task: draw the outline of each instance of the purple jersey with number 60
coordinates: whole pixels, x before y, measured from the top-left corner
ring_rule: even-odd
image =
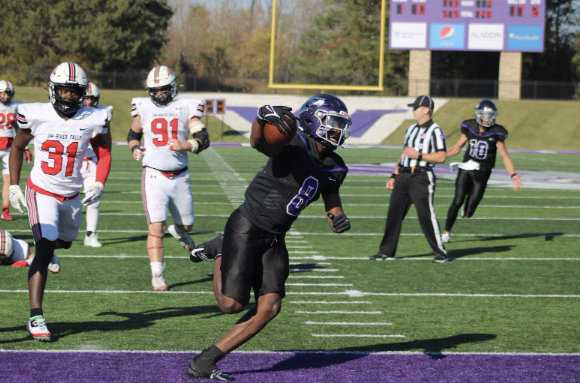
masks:
[[[240,209],[241,213],[257,227],[267,232],[278,234],[287,232],[302,210],[312,202],[318,200],[320,196],[337,192],[345,178],[348,170],[342,158],[334,152],[330,152],[326,157],[321,158],[316,146],[315,140],[299,129],[292,141],[284,147],[282,153],[269,159],[263,170],[257,173],[245,193],[245,200]]]
[[[497,141],[504,142],[508,136],[508,132],[503,126],[496,124],[493,125],[482,132],[479,129],[479,125],[475,119],[462,121],[461,128],[461,132],[467,136],[468,140],[468,147],[464,157],[464,162],[471,160],[480,163],[482,170],[489,170],[494,168],[496,159],[497,149]]]

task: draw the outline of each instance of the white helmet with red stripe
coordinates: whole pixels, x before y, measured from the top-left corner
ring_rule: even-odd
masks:
[[[86,99],[91,98],[95,99],[91,106],[94,107],[98,106],[99,101],[100,97],[100,92],[98,87],[92,82],[88,82],[87,90],[86,95]]]
[[[5,105],[10,103],[15,94],[15,90],[13,85],[10,81],[6,80],[0,80],[0,93],[6,93],[8,97],[3,99],[0,95],[0,102]]]
[[[82,68],[78,64],[70,62],[66,62],[60,64],[54,68],[49,77],[48,85],[49,89],[49,98],[55,109],[67,117],[71,117],[83,106],[88,82],[86,74]],[[78,96],[78,98],[68,97],[61,97],[59,93],[59,89],[69,89]]]
[[[178,92],[176,79],[178,79],[174,71],[165,66],[157,66],[150,71],[147,78],[147,89],[153,103],[158,106],[163,106],[169,104],[177,96]]]
[[[4,230],[0,230],[0,264],[8,264],[11,260],[14,253],[14,241],[12,235],[8,231]]]

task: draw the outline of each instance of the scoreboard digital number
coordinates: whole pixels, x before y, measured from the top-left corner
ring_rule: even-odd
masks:
[[[411,7],[411,14],[414,15],[426,15],[427,13],[427,8],[426,4],[412,4]],[[400,15],[404,14],[404,9],[403,4],[397,4],[396,7],[396,14],[400,14]]]
[[[524,17],[524,13],[526,9],[523,5],[513,5],[509,7],[509,15],[512,17]],[[533,17],[537,18],[539,15],[540,11],[540,7],[538,6],[532,6],[531,9],[530,13],[531,17]]]
[[[411,49],[482,50],[543,52],[544,28],[546,0],[390,0],[390,19],[389,48],[394,49],[402,49],[406,46]]]

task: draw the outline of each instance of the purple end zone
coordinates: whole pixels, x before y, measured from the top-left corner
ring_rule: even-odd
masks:
[[[232,353],[218,364],[222,370],[235,376],[238,382],[264,383],[269,382],[442,382],[448,383],[481,382],[580,382],[580,355],[476,354],[373,354],[349,352],[333,353],[295,353]],[[210,380],[190,378],[185,371],[193,353],[115,352],[1,352],[0,382],[149,382],[201,382]]]

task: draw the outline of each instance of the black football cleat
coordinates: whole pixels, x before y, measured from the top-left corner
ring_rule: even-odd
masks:
[[[234,377],[223,372],[214,364],[209,367],[213,367],[210,373],[203,373],[201,368],[199,369],[194,358],[190,363],[188,367],[188,374],[193,377],[198,378],[208,378],[213,380],[224,381],[234,381],[235,379]]]
[[[191,251],[190,256],[190,260],[195,263],[201,262],[208,259],[215,259],[221,256],[222,250],[223,238],[223,234],[219,234],[218,236],[208,241],[204,242],[197,246]]]

